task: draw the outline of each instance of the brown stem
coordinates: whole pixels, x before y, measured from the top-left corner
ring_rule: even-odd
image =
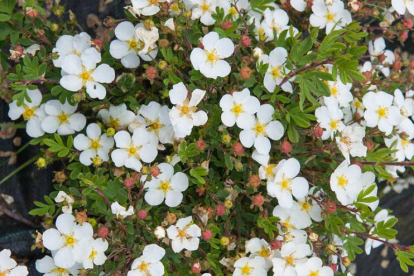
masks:
[[[29,31],[25,29],[14,21],[13,20],[9,20],[8,22],[19,29],[21,31],[27,35],[29,37],[34,35]],[[52,47],[54,46],[52,44],[44,35],[40,37],[41,41]]]
[[[341,230],[346,232],[354,234],[361,237],[367,238],[378,241],[390,247],[395,250],[403,251],[407,251],[410,250],[411,246],[406,246],[402,245],[394,244],[385,240],[383,240],[373,235],[368,234],[366,233],[362,233],[354,231],[341,228]]]
[[[59,81],[60,80],[50,79],[39,79],[35,80],[25,80],[17,82],[15,83],[18,84],[31,84],[47,82],[50,83],[58,83]]]
[[[0,211],[7,215],[8,216],[27,225],[34,227],[36,227],[32,222],[28,220],[18,213],[14,211],[10,210],[2,205],[0,203]]]
[[[111,203],[109,201],[103,193],[98,187],[95,191],[102,197],[109,207],[111,207]],[[119,219],[119,224],[121,228],[121,229],[126,236],[127,234],[124,224]]]
[[[328,64],[332,62],[327,60],[325,61],[314,64],[311,64],[304,67],[294,72],[290,72],[282,81],[278,86],[280,87],[288,81],[288,80],[304,71],[305,71],[312,68],[317,67],[321,65]]]

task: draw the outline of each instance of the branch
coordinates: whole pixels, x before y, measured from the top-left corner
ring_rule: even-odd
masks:
[[[294,72],[291,72],[285,77],[284,78],[278,86],[280,87],[288,81],[288,80],[304,71],[305,71],[312,68],[317,67],[321,65],[328,64],[332,62],[328,60],[318,63],[314,64],[311,64],[306,66]]]

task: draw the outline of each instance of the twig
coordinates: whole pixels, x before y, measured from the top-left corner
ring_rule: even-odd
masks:
[[[17,221],[19,221],[27,225],[34,227],[36,227],[36,225],[30,221],[28,220],[18,213],[14,211],[10,210],[2,205],[0,203],[0,211]]]

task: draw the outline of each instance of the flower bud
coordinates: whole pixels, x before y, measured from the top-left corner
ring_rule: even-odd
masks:
[[[220,241],[221,245],[226,246],[230,244],[230,239],[227,237],[225,236],[221,238]]]
[[[261,207],[259,206],[262,206],[264,203],[264,197],[260,194],[256,195],[253,198],[253,205]]]
[[[242,35],[240,38],[241,42],[244,47],[250,47],[251,43],[251,39],[247,36],[246,35]]]
[[[54,173],[56,174],[55,175],[54,180],[59,183],[62,183],[66,181],[67,177],[64,172],[65,171],[58,171]]]
[[[264,51],[260,48],[256,47],[253,51],[253,56],[257,59],[264,54]]]
[[[323,130],[319,125],[315,127],[313,131],[314,134],[316,138],[321,138],[323,134]]]
[[[84,222],[88,221],[88,217],[85,211],[81,211],[83,212],[76,212],[75,219],[76,222],[80,224],[84,223]],[[96,223],[96,220],[95,221]]]
[[[147,175],[149,172],[150,174],[150,171],[148,167],[149,166],[143,166],[141,170],[142,174]]]
[[[271,249],[274,250],[280,249],[282,246],[282,242],[279,240],[274,240],[270,242]]]
[[[211,239],[212,235],[212,231],[210,229],[206,229],[208,230],[203,231],[202,236],[203,239],[207,241],[209,241]]]
[[[31,7],[26,7],[25,11],[26,15],[30,18],[34,18],[38,17],[39,13],[38,12],[35,8]]]
[[[204,140],[200,139],[196,142],[196,144],[197,148],[202,151],[206,148],[206,144]]]
[[[103,47],[103,41],[100,39],[96,38],[94,39],[93,39],[92,43],[95,47],[96,48],[100,51]]]
[[[236,161],[234,165],[235,168],[237,172],[242,172],[244,170],[243,163],[239,161]]]
[[[222,142],[227,145],[230,144],[231,140],[231,136],[227,134],[223,134],[225,135],[222,135]]]
[[[109,137],[111,137],[115,135],[115,129],[111,127],[112,128],[108,128],[106,132]]]
[[[135,179],[133,177],[129,177],[124,180],[124,184],[125,188],[130,188],[134,187],[134,185]]]
[[[37,159],[36,164],[38,168],[38,169],[42,169],[46,167],[47,165],[46,159],[42,157],[41,157]]]
[[[159,226],[158,225],[154,231],[154,234],[157,239],[161,239],[165,237],[166,233],[165,229],[163,228],[165,227]]]
[[[404,19],[403,23],[404,27],[408,29],[412,29],[413,27],[413,21],[409,18],[405,18],[407,19]]]
[[[283,153],[288,154],[292,149],[292,148],[291,144],[287,141],[283,141],[281,144],[281,149]]]
[[[366,140],[365,139],[364,144],[367,148],[368,151],[373,149],[374,147],[374,143],[370,140]]]
[[[170,44],[170,42],[166,39],[160,39],[158,43],[159,47],[162,48],[168,48]]]
[[[166,61],[162,60],[158,62],[158,67],[160,70],[164,70],[168,64]]]
[[[408,32],[406,31],[402,31],[399,35],[400,40],[403,42],[407,40],[408,36]]]
[[[55,23],[53,23],[50,27],[50,29],[54,32],[55,32],[59,29],[59,25]]]
[[[233,26],[233,25],[232,21],[227,21],[223,22],[221,26],[223,30],[225,30]]]
[[[98,236],[102,238],[106,238],[109,234],[109,229],[105,226],[101,226],[98,231]]]
[[[348,267],[351,263],[350,259],[347,257],[343,257],[342,260],[342,264],[346,267]]]
[[[155,79],[157,76],[157,71],[155,67],[151,66],[147,68],[145,74],[148,79],[151,80]]]
[[[233,204],[231,200],[226,200],[224,203],[225,208],[229,209],[233,207]]]
[[[332,244],[328,244],[327,247],[328,250],[332,252],[336,252],[336,246]]]
[[[318,234],[314,232],[313,232],[309,234],[309,238],[312,242],[316,242],[318,239]]]
[[[177,220],[176,215],[173,213],[168,212],[167,215],[166,219],[167,221],[170,225],[174,224]]]
[[[233,150],[236,155],[240,156],[244,154],[245,152],[245,150],[240,142],[236,142],[233,146]]]
[[[378,60],[382,63],[386,58],[387,57],[383,54],[381,54],[378,58]]]
[[[153,177],[157,177],[160,173],[160,171],[159,167],[155,166],[151,166],[150,169],[150,173]]]
[[[192,272],[195,274],[199,274],[201,271],[201,266],[199,262],[195,262],[192,266]]]
[[[215,209],[215,212],[217,216],[223,216],[226,212],[226,210],[224,206],[220,204],[221,205],[217,205]]]
[[[332,213],[336,212],[336,203],[331,201],[328,201],[326,207],[326,209],[328,213]]]
[[[251,175],[249,179],[249,186],[255,188],[259,187],[261,183],[261,179],[260,179],[259,175]]]
[[[147,211],[142,209],[138,211],[137,216],[138,218],[142,220],[146,218],[147,216]]]
[[[243,79],[250,79],[252,71],[249,67],[246,66],[240,69],[240,77]]]
[[[333,271],[335,273],[337,271],[338,265],[336,264],[330,263],[329,266]]]
[[[98,156],[97,156],[93,158],[92,161],[93,165],[96,167],[100,166],[102,164],[103,160]]]

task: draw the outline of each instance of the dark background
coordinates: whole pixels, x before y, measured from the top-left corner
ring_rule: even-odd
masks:
[[[51,166],[44,170],[40,170],[32,163],[0,186],[0,249],[9,248],[18,259],[27,264],[31,275],[39,275],[34,268],[34,261],[43,255],[39,250],[31,251],[31,247],[34,243],[33,235],[38,230],[43,231],[39,218],[28,215],[28,211],[34,208],[34,200],[43,201],[43,195],[49,194],[53,187],[53,171],[60,169]],[[128,4],[128,0],[115,0],[111,1],[97,0],[67,0],[60,3],[66,6],[66,10],[71,10],[76,16],[81,27],[93,37],[99,37],[104,40],[109,39],[108,32],[103,25],[103,20],[108,16],[116,18],[124,18],[123,7]],[[381,206],[394,211],[394,215],[399,219],[396,229],[400,232],[397,237],[400,244],[409,245],[414,244],[414,187],[411,187],[400,194],[391,192],[381,199]],[[351,266],[350,270],[360,276],[392,276],[404,275],[391,249],[383,246],[373,250],[370,256],[363,254],[358,257],[355,264]],[[4,164],[10,157],[0,158],[0,180],[38,153],[38,148],[30,146],[17,155],[16,162],[10,165]],[[14,136],[5,134],[3,129],[0,133],[0,152],[17,151],[19,147],[15,146],[13,142],[14,138],[18,137],[22,139],[21,146],[30,141],[24,130],[18,130]],[[8,107],[4,100],[0,100],[0,122],[10,122],[7,115]],[[403,49],[405,51],[414,52],[413,41],[410,36]],[[8,206],[1,194],[11,195],[15,202]],[[12,211],[14,218],[1,212],[2,207]],[[391,49],[402,46],[398,43],[388,44]]]

